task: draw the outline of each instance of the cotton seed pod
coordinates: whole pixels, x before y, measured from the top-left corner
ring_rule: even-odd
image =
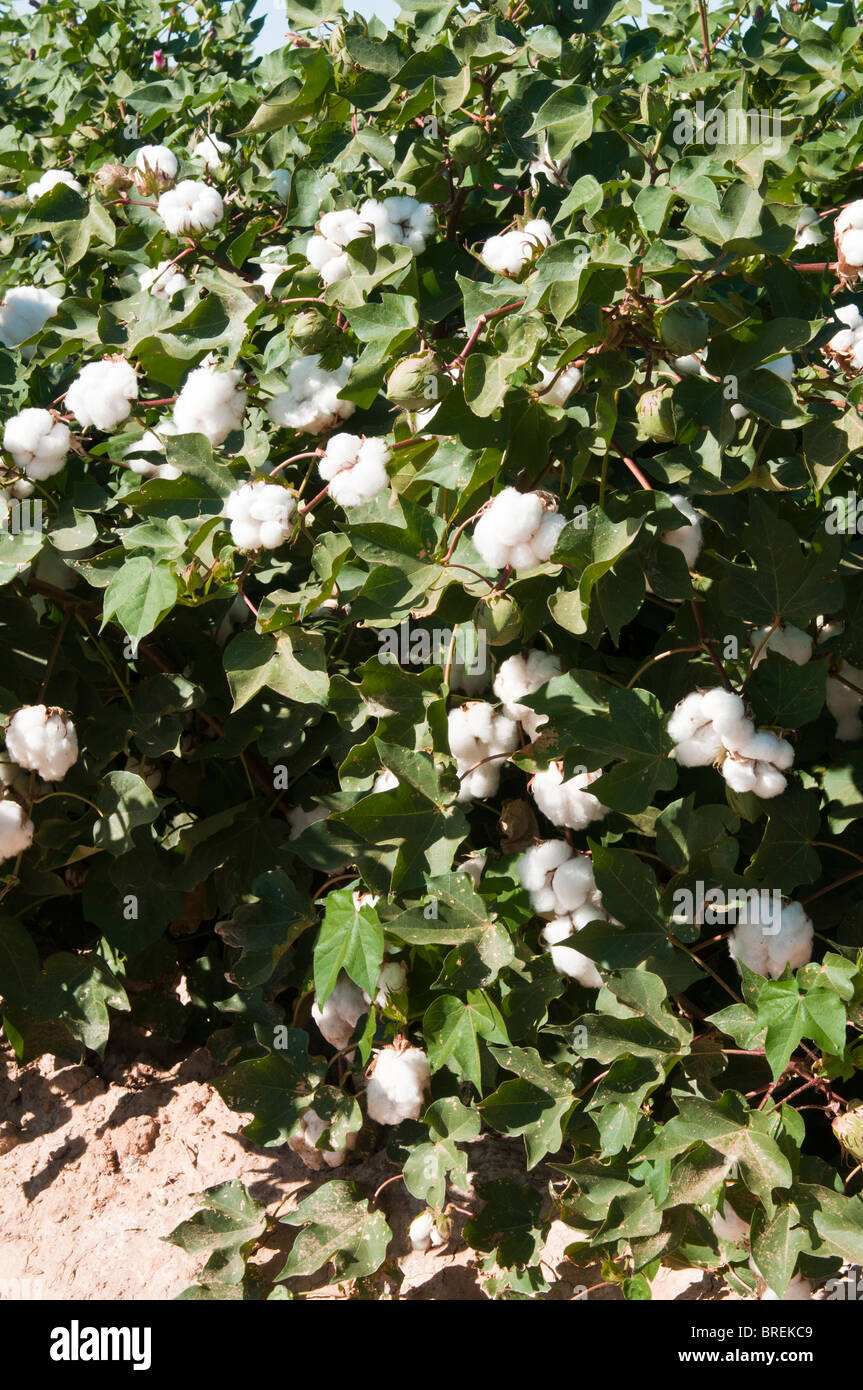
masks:
[[[386,395],[388,400],[408,410],[418,410],[438,400],[443,392],[445,382],[447,389],[451,384],[449,378],[442,375],[440,362],[433,352],[422,352],[403,358],[395,367],[387,380]]]
[[[520,612],[514,600],[503,594],[496,594],[487,602],[479,602],[471,618],[478,630],[483,632],[490,646],[504,646],[515,640],[521,630],[522,621]]]
[[[330,323],[326,316],[318,310],[312,309],[296,315],[290,322],[289,333],[292,341],[301,346],[304,352],[322,352],[337,341],[341,336],[338,329]]]
[[[95,184],[98,191],[104,194],[124,191],[131,187],[133,180],[129,170],[117,163],[108,162],[101,165],[95,176]]]
[[[858,1163],[863,1162],[863,1105],[848,1110],[843,1114],[835,1117],[832,1122],[832,1129],[843,1149]]]
[[[465,166],[475,163],[482,155],[485,145],[484,132],[478,124],[473,123],[453,133],[448,139],[448,149],[451,156],[456,163]]]
[[[639,437],[657,442],[672,442],[676,435],[671,394],[671,389],[665,385],[645,392],[640,396],[636,406]]]
[[[676,355],[692,354],[705,346],[709,336],[709,321],[698,305],[688,302],[681,302],[670,305],[662,314],[659,320],[659,332],[662,343]]]

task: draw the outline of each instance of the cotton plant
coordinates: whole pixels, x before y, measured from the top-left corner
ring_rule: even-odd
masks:
[[[748,900],[738,908],[738,922],[728,939],[729,950],[733,960],[758,974],[771,979],[778,979],[788,965],[793,971],[810,962],[814,937],[814,926],[801,904],[794,902],[783,904],[779,910],[777,923],[772,913],[769,921],[762,920],[766,914],[760,912],[757,903],[750,914]]]
[[[354,361],[352,357],[345,357],[337,368],[329,369],[323,367],[321,353],[307,355],[291,364],[287,374],[285,390],[276,394],[268,404],[268,415],[275,425],[316,436],[332,429],[341,422],[350,418],[356,410],[355,402],[341,398],[340,393],[347,384]]]
[[[503,763],[517,746],[518,736],[515,724],[504,714],[497,713],[489,702],[472,701],[450,711],[448,717],[448,731],[450,750],[456,761],[460,785],[458,800],[462,802],[492,796],[498,790]]]
[[[694,691],[677,704],[668,722],[668,734],[675,743],[674,756],[681,766],[692,767],[716,764],[730,787],[738,793],[753,792],[764,800],[781,795],[788,783],[784,774],[794,765],[794,750],[789,742],[767,730],[756,730],[753,722],[746,714],[743,700],[736,693],[718,688],[706,692]]]
[[[485,241],[481,250],[481,259],[490,270],[510,278],[517,278],[554,240],[554,235],[550,224],[544,219],[531,219],[520,229],[494,235]]]
[[[473,532],[473,544],[485,563],[495,569],[510,567],[515,571],[530,570],[549,560],[566,521],[545,498],[536,492],[521,493],[513,487],[507,487],[497,494],[477,522]]]
[[[162,193],[158,200],[157,211],[167,231],[175,236],[192,235],[214,230],[224,217],[224,203],[218,191],[208,184],[195,180],[182,180],[172,188]]]
[[[340,431],[330,437],[318,464],[318,472],[326,484],[330,497],[342,507],[349,508],[367,503],[386,490],[389,484],[387,465],[391,459],[391,453],[385,442],[378,438],[367,438]]]

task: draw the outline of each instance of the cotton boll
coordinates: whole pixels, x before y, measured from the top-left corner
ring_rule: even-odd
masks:
[[[748,1237],[750,1233],[750,1225],[740,1217],[737,1214],[727,1201],[724,1201],[722,1207],[714,1213],[710,1220],[714,1233],[721,1239],[735,1244]]]
[[[549,558],[566,520],[547,508],[538,493],[520,493],[511,486],[498,493],[478,521],[473,534],[473,543],[486,564],[498,570],[509,564],[516,570],[531,569]]]
[[[527,264],[535,259],[555,238],[548,222],[542,219],[535,219],[527,223],[522,231],[512,231],[489,237],[483,245],[481,256],[490,270],[509,276],[518,276]]]
[[[661,538],[664,543],[677,549],[683,554],[689,569],[694,568],[702,548],[702,528],[700,519],[691,504],[681,494],[672,494],[669,499],[691,524],[662,532]]]
[[[268,414],[275,424],[309,434],[319,434],[351,416],[356,408],[355,402],[339,399],[339,393],[347,383],[354,359],[349,357],[343,360],[339,367],[329,370],[321,368],[321,354],[311,354],[292,364],[287,376],[286,390],[276,395],[268,405]]]
[[[241,387],[242,373],[236,369],[219,370],[215,366],[205,363],[190,373],[174,405],[173,420],[179,434],[198,433],[205,435],[214,446],[221,443],[233,429],[241,429],[248,395]]]
[[[55,314],[61,302],[59,297],[47,290],[34,286],[16,286],[5,291],[0,307],[0,339],[6,347],[16,347],[42,330],[47,320]]]
[[[494,692],[502,703],[504,714],[511,720],[521,723],[527,737],[532,741],[536,738],[540,728],[548,722],[548,716],[537,712],[520,702],[523,697],[534,694],[551,679],[562,674],[563,670],[561,660],[552,654],[534,649],[525,656],[515,654],[501,664],[493,685]]]
[[[804,205],[800,213],[795,231],[794,249],[801,249],[811,245],[816,245],[822,238],[822,233],[820,229],[818,215],[815,209]]]
[[[573,365],[569,365],[557,376],[558,369],[541,363],[538,368],[541,376],[541,388],[538,392],[541,402],[564,409],[571,394],[581,382],[583,374],[581,369]],[[554,385],[548,385],[553,381]]]
[[[154,172],[167,179],[173,181],[176,177],[179,168],[177,159],[173,152],[165,145],[145,145],[138,148],[135,157],[135,166],[141,173]]]
[[[386,466],[392,455],[383,440],[375,438],[367,439],[343,432],[331,437],[317,467],[322,479],[329,484],[328,491],[334,501],[344,507],[359,505],[372,499],[387,488],[389,481]]]
[[[7,421],[4,431],[3,448],[11,454],[16,466],[34,480],[42,481],[58,473],[64,466],[70,445],[71,435],[68,427],[64,422],[55,419],[49,411],[37,408],[27,408]]]
[[[425,1106],[425,1094],[430,1084],[430,1069],[427,1054],[420,1049],[389,1046],[379,1051],[366,1091],[368,1116],[380,1124],[395,1125],[406,1119],[418,1119]]]
[[[762,1301],[805,1301],[812,1297],[814,1286],[812,1282],[801,1275],[797,1274],[792,1277],[784,1293],[781,1297],[768,1287],[762,1296]]]
[[[29,848],[33,841],[34,826],[19,803],[9,798],[2,798],[0,802],[0,860],[12,858]]]
[[[550,559],[560,535],[566,524],[566,518],[557,513],[550,511],[545,511],[538,529],[530,543],[534,553],[533,565],[546,562]],[[516,570],[521,567],[518,561],[514,559],[513,566]],[[532,567],[528,564],[526,568]]]
[[[306,246],[306,255],[309,262],[319,273],[325,284],[331,284],[343,279],[349,274],[349,262],[345,249],[353,240],[370,235],[374,230],[370,221],[349,208],[324,214],[318,222],[318,234],[312,237]]]
[[[794,365],[793,358],[789,353],[771,362],[764,364],[764,370],[769,371],[781,379],[791,383],[794,371]]]
[[[863,266],[863,230],[851,229],[843,236],[842,249],[843,259],[847,265],[856,268]]]
[[[341,1166],[345,1161],[348,1150],[356,1146],[356,1134],[348,1135],[345,1147],[338,1149],[317,1148],[318,1141],[328,1127],[328,1123],[310,1109],[303,1112],[300,1131],[288,1139],[288,1146],[301,1160],[307,1168],[313,1171],[319,1171],[324,1167],[333,1168]]]
[[[485,868],[487,856],[483,853],[473,853],[456,868],[456,872],[467,874],[474,886],[478,888]]]
[[[174,267],[171,261],[162,260],[155,269],[149,268],[139,274],[139,283],[142,290],[150,292],[154,297],[167,301],[171,299],[173,295],[187,288],[190,282],[181,272]]]
[[[42,173],[38,181],[29,185],[27,189],[27,195],[30,202],[34,203],[51,189],[61,183],[78,193],[83,194],[84,190],[82,185],[67,170],[51,169]]]
[[[860,717],[860,709],[863,702],[863,696],[834,676],[828,676],[826,683],[826,705],[837,722],[836,737],[839,741],[854,741],[863,737],[863,724]],[[863,690],[863,672],[842,660],[835,675],[843,677]]]
[[[451,1224],[445,1215],[426,1209],[413,1220],[409,1227],[408,1234],[412,1250],[424,1253],[433,1248],[438,1249],[444,1247],[450,1239]]]
[[[552,840],[539,843],[526,851],[518,861],[517,870],[522,885],[528,892],[535,912],[551,912],[555,910],[555,898],[553,888],[553,878],[557,869],[573,855],[573,851],[565,840]]]
[[[164,452],[165,446],[164,437],[177,435],[176,427],[169,421],[162,420],[154,430],[146,430],[140,439],[125,449],[123,455],[128,461],[130,470],[145,478],[157,477],[166,481],[173,481],[182,476],[181,470],[175,465],[169,463],[155,464],[142,455]]]
[[[359,211],[360,217],[370,224],[374,230],[376,247],[390,244],[407,246],[414,254],[420,254],[425,250],[427,239],[435,229],[434,208],[429,204],[421,204],[414,198],[405,195],[389,197],[380,204],[373,199],[365,200]]]
[[[233,541],[241,550],[275,549],[287,539],[292,529],[292,517],[296,507],[296,499],[290,491],[275,484],[255,482],[244,484],[229,495],[224,503],[224,513],[231,523],[230,528]]]
[[[172,189],[162,194],[158,199],[157,210],[168,231],[174,235],[181,235],[213,230],[224,216],[224,203],[218,191],[206,184],[193,180],[183,180]]]
[[[753,670],[763,661],[769,652],[775,652],[790,660],[799,666],[807,664],[812,654],[812,639],[808,634],[791,624],[783,624],[773,630],[767,625],[752,630],[750,638],[753,649],[757,654],[753,662]]]
[[[261,286],[267,296],[271,294],[274,286],[279,277],[290,270],[290,266],[283,260],[278,260],[280,256],[284,257],[286,253],[284,247],[273,247],[263,252],[256,262],[260,269],[260,273],[255,283]]]
[[[389,997],[404,991],[407,981],[407,969],[403,962],[391,962],[384,965],[380,973],[377,990],[374,1002],[380,1008],[386,1007]]]
[[[78,741],[73,721],[63,709],[39,705],[21,707],[13,714],[6,731],[6,749],[10,757],[18,766],[37,773],[44,781],[60,782],[78,758]]]
[[[458,800],[463,802],[474,799],[483,799],[496,793],[500,778],[500,761],[513,751],[518,741],[517,731],[512,721],[497,712],[486,702],[472,702],[450,711],[448,718],[448,727],[450,750],[456,761],[461,782]]]
[[[193,143],[191,147],[191,153],[194,158],[202,160],[206,169],[211,170],[220,168],[222,164],[222,155],[230,152],[230,146],[228,142],[223,141],[213,134],[210,134]]]
[[[801,905],[793,902],[781,907],[778,933],[775,921],[748,920],[748,902],[740,906],[738,924],[728,939],[730,953],[733,959],[758,974],[773,979],[778,979],[787,965],[794,971],[810,961],[815,928]]]
[[[390,769],[384,768],[376,778],[372,788],[372,794],[380,793],[395,789],[399,786],[399,779]]]
[[[307,811],[301,806],[297,806],[290,809],[286,815],[291,828],[289,835],[289,840],[296,840],[308,826],[328,817],[330,811],[324,806],[316,805]]]
[[[312,1006],[312,1016],[322,1036],[340,1052],[347,1047],[359,1020],[368,1010],[368,1004],[361,990],[342,972],[322,1008],[318,1004],[316,999]]]
[[[540,932],[540,939],[547,949],[553,965],[558,972],[576,980],[587,988],[599,988],[602,984],[602,978],[593,961],[570,945],[560,944],[573,938],[578,930],[571,916],[563,916],[554,919]],[[595,916],[604,916],[596,912]]]
[[[863,230],[863,199],[859,199],[845,206],[839,214],[835,223],[835,229],[838,235],[850,229]]]
[[[134,368],[123,357],[108,357],[84,366],[66,393],[66,406],[83,428],[92,426],[101,431],[110,432],[129,416],[132,402],[138,398],[138,383]]]
[[[703,358],[703,350],[699,350],[691,354],[687,354],[673,359],[672,364],[675,371],[681,376],[698,375],[704,373]]]
[[[704,707],[704,694],[697,691],[688,695],[676,705],[668,721],[667,731],[671,739],[677,742],[690,738],[711,721]]]
[[[591,822],[603,819],[607,814],[607,808],[593,795],[585,789],[601,775],[601,770],[578,774],[564,782],[562,763],[553,763],[547,771],[535,773],[530,786],[530,791],[539,808],[553,824],[577,830],[585,829]]]

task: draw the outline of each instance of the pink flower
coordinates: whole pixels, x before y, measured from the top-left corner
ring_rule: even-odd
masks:
[[[166,60],[162,49],[156,49],[153,53],[153,64],[156,69],[160,71],[164,69],[166,65]]]

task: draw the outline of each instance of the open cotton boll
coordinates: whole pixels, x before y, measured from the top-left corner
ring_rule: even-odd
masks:
[[[33,841],[34,826],[19,803],[9,798],[2,798],[0,802],[0,860],[11,858],[29,848]]]
[[[783,624],[771,631],[768,625],[753,629],[750,638],[751,644],[756,655],[753,664],[753,669],[757,667],[769,652],[775,652],[790,660],[799,666],[806,664],[811,659],[813,645],[811,637],[805,632],[791,624]]]
[[[514,570],[531,569],[542,563],[551,556],[558,537],[565,524],[565,518],[547,508],[538,493],[521,493],[512,487],[507,487],[495,497],[488,508],[479,519],[473,533],[473,543],[485,563],[498,570],[510,564]]]
[[[83,428],[92,426],[101,431],[110,432],[129,416],[132,403],[138,396],[138,383],[134,368],[122,357],[114,356],[84,366],[68,390],[66,396],[66,406]]]
[[[59,472],[64,466],[70,445],[71,435],[68,426],[62,421],[56,420],[48,410],[37,408],[27,408],[6,422],[2,446],[12,457],[16,465],[32,479],[42,481]]]
[[[828,676],[826,683],[826,703],[829,711],[837,721],[836,738],[840,741],[854,741],[863,737],[863,722],[861,722],[860,712],[863,696],[835,677],[840,676],[863,689],[863,671],[859,670],[843,660],[841,661],[835,676]]]
[[[61,183],[78,193],[84,194],[83,186],[68,171],[59,169],[49,169],[42,174],[38,181],[29,185],[27,189],[27,195],[30,202],[34,203],[52,188]]]
[[[143,175],[154,173],[163,179],[172,182],[176,178],[179,166],[176,156],[166,145],[145,145],[138,148],[135,157],[135,168]]]
[[[190,147],[190,152],[195,159],[202,160],[206,169],[211,170],[221,167],[222,163],[222,156],[229,153],[231,148],[228,142],[223,141],[213,134],[209,134],[199,139],[194,140]]]
[[[518,862],[517,869],[522,886],[528,891],[534,910],[538,912],[553,912],[555,908],[555,899],[552,884],[555,871],[573,855],[574,851],[565,840],[550,840],[534,845],[523,854]]]
[[[345,278],[349,272],[349,263],[345,248],[356,238],[371,236],[373,229],[372,224],[351,209],[343,209],[324,214],[318,221],[318,233],[309,240],[306,247],[306,256],[309,264],[319,272],[324,283],[328,285]]]
[[[853,303],[834,309],[835,316],[845,326],[831,337],[824,349],[825,354],[839,365],[846,374],[854,375],[863,368],[863,316],[856,304]]]
[[[168,231],[175,235],[180,235],[213,230],[224,216],[224,203],[218,191],[205,183],[193,180],[183,180],[172,189],[162,194],[158,200],[157,211]]]
[[[391,770],[385,768],[377,776],[372,787],[372,794],[380,793],[395,789],[399,786],[399,779]]]
[[[247,400],[247,392],[241,388],[242,374],[238,369],[219,369],[207,362],[189,374],[174,405],[173,418],[178,434],[199,433],[205,435],[214,446],[221,443],[233,429],[241,429]]]
[[[810,961],[814,934],[813,924],[801,904],[793,902],[782,906],[779,917],[779,929],[777,933],[775,920],[759,920],[748,921],[748,898],[738,909],[738,924],[728,938],[729,950],[733,959],[758,974],[773,979],[778,979],[788,964],[794,971]]]
[[[518,276],[527,264],[535,260],[542,251],[555,240],[550,224],[543,219],[536,219],[526,223],[524,230],[516,230],[492,236],[485,241],[480,255],[490,270],[509,276]]]
[[[750,1235],[750,1225],[740,1217],[737,1214],[727,1201],[724,1201],[722,1207],[714,1213],[710,1220],[714,1232],[718,1238],[733,1243],[737,1243]]]
[[[423,1252],[444,1247],[449,1241],[451,1230],[451,1223],[445,1215],[426,1209],[411,1221],[408,1232],[409,1240],[413,1251]]]
[[[534,694],[551,679],[564,673],[560,659],[552,654],[533,649],[526,656],[517,654],[508,658],[501,664],[494,681],[493,690],[502,704],[504,713],[508,718],[521,724],[531,742],[536,738],[540,728],[548,722],[548,717],[519,702],[526,696]]]
[[[391,962],[384,965],[380,973],[374,1003],[381,1008],[385,1007],[391,995],[398,994],[404,990],[407,980],[407,969],[403,962]]]
[[[568,366],[554,379],[559,369],[539,363],[538,368],[541,378],[541,387],[538,394],[542,402],[557,407],[564,408],[571,394],[582,381],[583,374],[581,368],[573,365]]]
[[[301,806],[297,806],[290,809],[286,815],[290,826],[289,840],[294,841],[309,826],[328,817],[329,811],[326,807],[318,805],[306,810]]]
[[[690,354],[685,354],[672,360],[672,365],[675,371],[681,376],[696,375],[703,374],[704,370],[703,360],[704,350],[700,349]]]
[[[430,1084],[430,1068],[427,1054],[419,1048],[388,1046],[378,1054],[368,1085],[366,1094],[368,1115],[373,1120],[384,1125],[395,1125],[406,1119],[418,1119],[425,1106],[425,1094]]]
[[[817,211],[813,207],[804,206],[801,210],[795,230],[794,249],[801,249],[811,245],[816,245],[822,238]]]
[[[740,793],[753,792],[763,799],[769,799],[781,794],[788,784],[782,773],[793,765],[794,752],[792,746],[786,741],[767,731],[755,731],[747,719],[735,729],[727,730],[722,736],[723,745],[728,751],[721,768],[725,780],[732,789]]]
[[[664,543],[679,550],[683,554],[689,569],[694,568],[702,548],[702,529],[701,520],[688,500],[679,494],[671,494],[669,499],[691,524],[662,532],[661,539]]]
[[[187,288],[190,282],[169,260],[162,260],[155,269],[149,268],[139,274],[139,282],[141,289],[150,293],[155,297],[166,301],[171,299],[173,295]]]
[[[570,915],[554,919],[540,932],[540,939],[546,947],[554,967],[558,972],[576,980],[587,988],[599,988],[602,984],[602,978],[593,961],[570,945],[560,944],[573,938],[577,931]],[[594,915],[600,919],[606,915],[598,910]]]
[[[487,856],[483,853],[473,853],[456,868],[456,872],[467,874],[474,886],[478,888],[485,868]]]
[[[674,756],[679,765],[691,767],[710,765],[724,753],[723,734],[729,731],[733,734],[744,731],[748,734],[754,732],[754,727],[746,717],[743,701],[738,695],[720,688],[715,688],[706,692],[693,692],[678,703],[669,719],[667,729],[670,737],[675,743]]]
[[[18,766],[37,773],[44,781],[55,782],[61,781],[78,757],[78,743],[75,727],[69,716],[62,708],[39,705],[20,707],[13,715],[6,730],[5,741],[8,755]]]
[[[0,303],[0,339],[6,347],[16,347],[42,330],[48,319],[55,314],[61,302],[60,298],[48,290],[34,286],[16,286],[6,290]]]
[[[405,195],[388,197],[381,203],[373,199],[366,200],[359,209],[359,216],[373,226],[376,247],[387,245],[405,245],[415,254],[420,254],[425,250],[428,237],[434,232],[436,223],[433,207],[429,204],[422,204],[412,197]]]
[[[389,449],[381,438],[366,438],[343,432],[331,436],[318,466],[319,474],[327,484],[330,497],[338,504],[344,507],[359,505],[373,499],[388,487],[389,481],[386,466],[391,457]]]
[[[593,795],[585,789],[602,775],[602,770],[580,773],[564,782],[563,767],[561,763],[554,763],[546,770],[535,774],[530,785],[530,791],[538,807],[553,824],[576,830],[584,829],[594,821],[604,819],[608,812],[607,808]]]
[[[288,490],[278,485],[257,481],[241,485],[225,499],[224,514],[230,521],[230,530],[233,541],[241,550],[275,549],[287,539],[292,529],[292,517],[296,507],[296,497]]]
[[[312,1016],[324,1038],[340,1051],[346,1048],[361,1017],[368,1012],[369,1004],[362,992],[343,971],[321,1009],[316,999],[311,1008]]]
[[[517,730],[511,720],[499,713],[488,702],[471,702],[451,711],[448,716],[448,729],[450,750],[456,761],[461,782],[458,800],[465,801],[484,798],[495,794],[499,786],[502,760],[516,748],[518,740]]]
[[[290,266],[283,260],[278,260],[280,256],[286,256],[285,247],[273,247],[263,252],[254,264],[259,265],[260,273],[255,283],[261,286],[267,296],[271,294],[275,283],[281,275],[290,271]]]
[[[293,363],[287,375],[286,389],[273,397],[268,406],[268,414],[275,424],[309,434],[319,434],[351,416],[356,408],[355,402],[339,399],[339,393],[346,384],[354,361],[352,357],[345,358],[337,368],[330,370],[321,368],[321,354],[311,354]]]
[[[781,1297],[770,1288],[766,1288],[761,1301],[806,1301],[812,1297],[814,1286],[812,1282],[800,1274],[796,1274],[791,1279],[785,1291]]]
[[[303,1113],[300,1131],[288,1139],[288,1148],[298,1156],[306,1167],[313,1171],[319,1171],[325,1166],[331,1168],[339,1167],[345,1162],[348,1150],[354,1148],[356,1143],[356,1134],[347,1135],[345,1147],[334,1149],[321,1148],[317,1147],[318,1142],[328,1126],[328,1122],[309,1109]]]
[[[161,420],[155,429],[145,431],[141,439],[126,448],[123,455],[128,462],[131,471],[145,478],[157,477],[167,481],[173,481],[182,476],[181,470],[175,465],[169,463],[157,464],[152,463],[143,455],[164,452],[165,448],[164,436],[173,436],[178,433],[171,421]]]
[[[863,264],[863,200],[858,200],[849,204],[839,213],[834,226],[834,235],[838,257],[837,270],[841,281],[851,284],[855,283],[858,277],[860,268]]]

